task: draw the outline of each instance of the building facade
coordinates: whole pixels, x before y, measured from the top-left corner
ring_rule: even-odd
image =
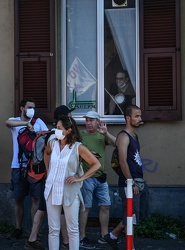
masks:
[[[0,77],[1,115],[0,124],[2,131],[1,136],[0,153],[1,157],[0,180],[1,185],[7,192],[10,181],[10,167],[12,155],[11,135],[4,122],[9,117],[19,115],[18,105],[22,97],[31,96],[36,99],[37,113],[51,128],[53,121],[53,113],[56,106],[63,104],[75,109],[73,115],[81,130],[84,126],[83,115],[89,110],[96,110],[107,124],[109,131],[115,135],[125,126],[123,102],[131,95],[131,102],[141,107],[143,115],[143,123],[137,131],[141,145],[141,153],[144,169],[144,175],[151,188],[151,205],[158,199],[157,210],[166,196],[173,190],[174,197],[180,197],[173,205],[171,211],[179,215],[180,207],[184,201],[183,196],[185,180],[185,147],[183,138],[185,134],[185,89],[184,85],[185,77],[184,70],[185,58],[185,22],[184,18],[185,8],[184,0],[126,0],[120,1],[106,0],[8,0],[0,2],[0,48],[1,52],[0,63],[1,72]],[[112,94],[112,85],[116,85],[116,73],[125,71],[129,74],[127,80],[132,88],[132,93],[125,94],[118,92],[118,95]],[[112,149],[110,146],[106,151],[106,170],[112,194],[115,200],[116,194],[117,177],[110,166]],[[110,102],[113,98],[117,110],[110,113]],[[4,194],[9,200],[10,194]],[[174,198],[170,196],[168,203]]]

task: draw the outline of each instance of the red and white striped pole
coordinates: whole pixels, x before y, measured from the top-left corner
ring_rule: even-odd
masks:
[[[133,212],[133,179],[127,179],[127,228],[126,245],[126,250],[132,250],[133,248],[133,216],[132,218]]]

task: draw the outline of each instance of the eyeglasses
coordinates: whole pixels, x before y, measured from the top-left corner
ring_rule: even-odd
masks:
[[[122,77],[116,77],[116,81],[117,80],[123,81],[125,79]]]

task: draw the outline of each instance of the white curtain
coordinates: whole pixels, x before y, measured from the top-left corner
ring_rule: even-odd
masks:
[[[135,9],[109,9],[104,11],[111,30],[115,45],[117,49],[120,60],[124,69],[127,69],[128,72],[130,77],[131,82],[135,90],[136,84],[136,40]]]

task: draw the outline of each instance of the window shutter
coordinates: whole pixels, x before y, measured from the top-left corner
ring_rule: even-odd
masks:
[[[140,91],[141,107],[144,121],[161,120],[161,121],[170,120],[181,120],[181,105],[180,82],[180,28],[179,21],[180,13],[179,0],[141,0],[140,3]]]
[[[36,102],[36,116],[41,118],[46,122],[53,122],[53,114],[55,106],[55,66],[54,27],[54,0],[15,0],[15,77],[15,86],[16,114],[18,114],[19,103],[23,98],[30,97],[34,98]]]

